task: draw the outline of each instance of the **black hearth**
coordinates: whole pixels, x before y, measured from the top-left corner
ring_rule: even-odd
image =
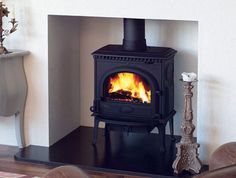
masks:
[[[147,47],[145,37],[145,21],[142,19],[124,19],[124,36],[123,45],[108,45],[99,49],[92,53],[94,58],[95,72],[95,94],[94,103],[91,108],[94,118],[94,134],[93,143],[96,145],[98,125],[100,121],[105,122],[105,135],[109,136],[109,130],[117,130],[129,132],[145,132],[150,133],[156,126],[158,129],[162,145],[159,147],[164,149],[165,141],[165,132],[167,123],[169,122],[171,135],[173,136],[173,117],[175,113],[174,106],[174,82],[173,78],[174,68],[174,57],[176,53],[176,50],[165,47]]]

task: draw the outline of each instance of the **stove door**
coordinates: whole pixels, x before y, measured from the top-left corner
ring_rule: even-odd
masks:
[[[153,119],[159,117],[158,106],[159,91],[157,89],[157,85],[154,85],[155,82],[153,78],[149,77],[145,72],[136,70],[117,70],[110,73],[103,78],[100,85],[103,89],[101,94],[101,98],[99,98],[97,102],[97,107],[99,115],[106,117],[134,120],[138,119],[143,120],[141,119],[147,120],[147,118]]]

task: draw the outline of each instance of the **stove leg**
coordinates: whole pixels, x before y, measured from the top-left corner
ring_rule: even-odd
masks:
[[[175,140],[174,133],[174,129],[173,124],[174,126],[173,120],[173,116],[169,121],[169,125],[171,137],[172,140]]]
[[[98,120],[95,116],[94,120],[94,124],[93,137],[93,145],[96,145],[97,141],[98,133],[99,119]]]
[[[159,125],[158,128],[159,133],[160,137],[160,141],[161,145],[160,146],[160,150],[161,152],[165,152],[165,132],[166,128],[164,127],[167,125]]]
[[[110,134],[110,128],[108,123],[106,123],[105,126],[105,137],[108,138]]]

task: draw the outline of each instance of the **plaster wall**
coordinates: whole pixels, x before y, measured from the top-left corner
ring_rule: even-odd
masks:
[[[79,33],[79,18],[75,17],[63,16],[48,16],[48,74],[49,96],[49,144],[52,144],[59,140],[76,128],[80,126],[80,109],[79,105],[80,101],[79,94],[81,90],[79,86],[80,82],[79,65],[79,50],[80,48],[78,35]]]

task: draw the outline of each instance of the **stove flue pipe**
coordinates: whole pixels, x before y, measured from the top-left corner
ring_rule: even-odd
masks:
[[[143,19],[134,19],[124,18],[123,22],[124,30],[123,49],[127,51],[145,51],[147,47],[146,45],[145,32],[145,20]]]

